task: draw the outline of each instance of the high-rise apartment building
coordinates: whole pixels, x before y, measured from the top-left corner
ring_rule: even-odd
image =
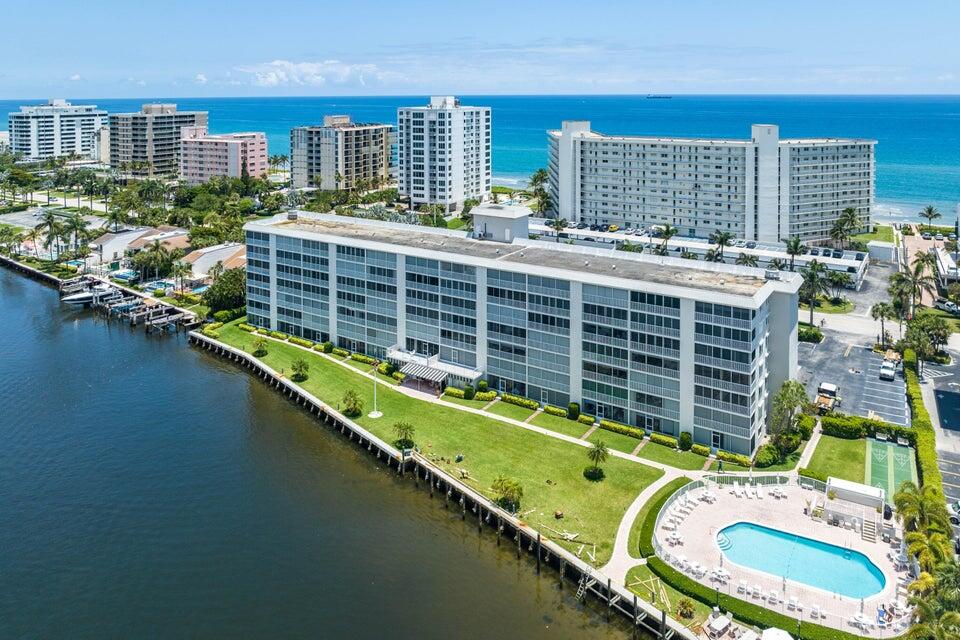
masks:
[[[208,133],[206,127],[183,127],[181,131],[180,178],[190,184],[196,185],[206,182],[215,176],[241,178],[245,170],[250,177],[267,177],[269,170],[266,135],[262,132],[250,132],[212,135]]]
[[[588,121],[564,121],[561,129],[548,132],[548,158],[549,188],[555,215],[576,221],[634,227],[669,224],[678,228],[683,235],[706,237],[717,231],[727,231],[742,239],[775,242],[794,236],[812,242],[828,240],[831,227],[846,208],[856,209],[864,229],[868,229],[874,198],[874,140],[828,138],[780,139],[777,125],[752,125],[751,139],[719,139],[605,135],[591,131]]]
[[[175,104],[144,104],[140,112],[109,114],[110,138],[110,166],[135,176],[174,176],[178,174],[180,163],[181,129],[185,127],[208,127],[208,113],[197,111],[178,111]]]
[[[448,212],[460,209],[466,199],[486,200],[491,190],[491,111],[489,107],[462,106],[455,96],[431,97],[428,106],[398,108],[398,180],[399,194],[410,199],[412,205],[442,205]]]
[[[107,112],[97,109],[96,105],[74,105],[62,99],[51,99],[45,105],[31,106],[21,106],[20,111],[8,114],[9,143],[11,151],[22,153],[25,159],[40,160],[73,154],[82,157],[94,157],[100,128],[105,124]]]
[[[294,188],[316,187],[322,190],[344,189],[352,191],[358,184],[364,184],[368,187],[385,184],[389,181],[392,137],[392,126],[387,124],[367,123],[354,123],[349,115],[324,116],[323,126],[305,126],[292,129],[290,143],[291,180]]]
[[[458,386],[485,379],[494,388],[560,406],[579,401],[585,413],[672,435],[690,432],[697,443],[751,455],[764,437],[769,400],[782,382],[796,377],[799,274],[529,240],[526,228],[529,212],[498,205],[481,205],[473,210],[475,237],[440,229],[300,212],[246,224],[248,322],[391,361],[413,378]]]

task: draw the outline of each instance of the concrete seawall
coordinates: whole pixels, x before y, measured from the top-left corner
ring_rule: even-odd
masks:
[[[497,537],[497,544],[515,545],[518,560],[524,552],[534,556],[538,573],[548,567],[557,574],[559,588],[564,588],[565,583],[574,583],[578,597],[590,596],[606,607],[607,620],[615,613],[633,625],[634,633],[643,632],[665,640],[675,637],[691,640],[698,638],[695,634],[650,603],[640,599],[623,586],[613,584],[609,578],[536,530],[525,524],[478,492],[464,484],[417,453],[404,456],[402,452],[368,431],[257,359],[252,355],[194,331],[188,334],[190,344],[246,367],[251,373],[318,418],[322,424],[354,441],[399,474],[411,476],[417,486],[429,492],[430,497],[443,499],[445,508],[459,510],[464,520],[476,521],[478,534],[482,534],[485,529]]]

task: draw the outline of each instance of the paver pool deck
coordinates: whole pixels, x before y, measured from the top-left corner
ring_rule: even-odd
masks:
[[[784,615],[870,637],[888,637],[902,631],[908,623],[909,616],[893,621],[892,625],[880,630],[876,625],[863,631],[853,626],[849,620],[862,611],[875,623],[877,606],[905,602],[908,577],[905,571],[898,571],[887,555],[891,551],[897,553],[900,545],[891,546],[878,535],[876,543],[864,541],[858,532],[831,525],[804,515],[805,506],[816,498],[823,500],[823,493],[791,484],[781,486],[788,497],[779,499],[769,495],[770,487],[761,487],[764,491],[762,499],[739,497],[731,494],[729,487],[721,486],[714,489],[717,499],[711,504],[695,499],[704,491],[698,488],[690,493],[696,505],[677,527],[684,544],[671,546],[668,541],[669,531],[660,525],[655,534],[662,548],[661,557],[677,567],[676,557],[682,556],[690,563],[697,562],[707,568],[707,574],[700,578],[693,577],[688,570],[683,570],[686,575],[712,588],[716,588],[734,597],[778,611]],[[718,532],[730,525],[741,521],[758,523],[765,526],[860,552],[867,556],[884,574],[887,583],[880,592],[863,600],[850,598],[735,564],[723,556],[716,539]],[[710,570],[721,566],[732,575],[724,585],[710,579]],[[750,589],[759,584],[763,594],[763,600],[737,592],[742,580]],[[796,597],[802,605],[802,611],[788,609],[790,597]],[[816,604],[827,617],[815,620],[811,616],[811,610]],[[772,604],[766,599],[772,590],[779,593],[780,604]]]

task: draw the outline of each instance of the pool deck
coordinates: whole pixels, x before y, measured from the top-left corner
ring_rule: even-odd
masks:
[[[662,548],[661,556],[676,567],[676,556],[683,556],[689,564],[696,562],[706,567],[707,573],[701,577],[694,577],[688,568],[682,569],[685,574],[707,585],[739,598],[796,618],[870,637],[889,637],[903,631],[909,621],[909,614],[880,629],[876,624],[877,606],[906,602],[906,585],[910,579],[906,571],[899,571],[886,554],[900,549],[884,542],[878,534],[876,543],[865,541],[858,532],[827,524],[804,515],[805,504],[823,493],[792,484],[780,486],[788,497],[779,499],[769,495],[770,487],[760,487],[763,491],[762,499],[738,497],[730,493],[730,487],[715,487],[716,501],[711,504],[696,499],[704,491],[700,489],[689,492],[696,506],[675,528],[684,543],[672,546],[667,539],[671,532],[661,525],[655,534]],[[806,585],[737,565],[722,556],[716,540],[719,530],[740,521],[751,522],[864,553],[883,573],[887,582],[882,592],[862,600],[844,597]],[[874,623],[866,629],[857,628],[850,620],[862,611]],[[725,584],[711,579],[710,572],[721,565],[731,576]],[[758,584],[764,597],[759,598],[737,592],[742,580],[750,590]],[[819,619],[811,618],[812,606],[818,606],[826,616]],[[802,606],[802,612],[788,607],[791,597],[796,597]],[[772,603],[767,599],[772,590],[779,594],[778,602]]]

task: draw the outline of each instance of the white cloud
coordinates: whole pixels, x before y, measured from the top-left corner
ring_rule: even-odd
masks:
[[[367,86],[369,82],[377,84],[400,79],[400,75],[383,69],[374,64],[353,64],[335,60],[296,62],[285,60],[274,61],[238,67],[237,71],[249,75],[253,85],[264,87],[293,86],[323,86],[329,84]]]
[[[208,80],[205,74],[201,73],[197,73],[193,81],[197,84],[203,85],[207,84]]]
[[[80,75],[81,74],[74,74],[70,76],[69,75],[69,80],[72,81],[78,81],[82,79]]]

